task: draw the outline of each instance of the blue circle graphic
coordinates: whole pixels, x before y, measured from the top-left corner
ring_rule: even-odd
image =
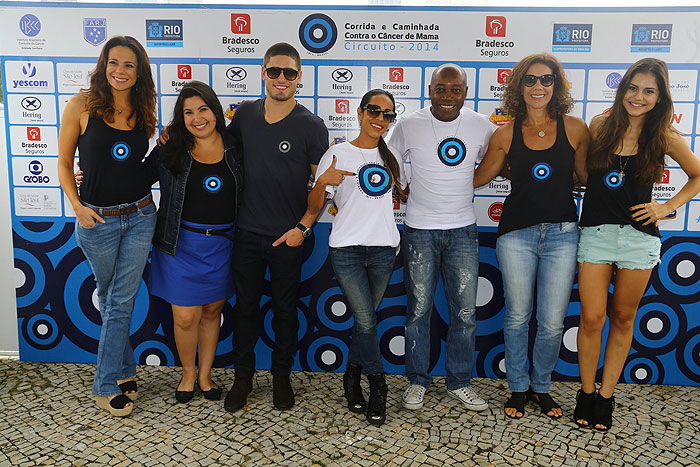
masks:
[[[203,182],[203,186],[206,191],[210,193],[217,193],[222,189],[223,185],[223,180],[219,176],[214,175],[208,176],[204,178]]]
[[[120,162],[122,162],[128,159],[131,153],[131,149],[128,143],[124,142],[117,142],[112,146],[111,150],[111,154],[114,159]]]
[[[539,162],[533,166],[531,174],[533,178],[537,181],[545,181],[549,179],[552,174],[552,170],[551,166],[547,163],[543,162]]]
[[[624,177],[622,177],[619,171],[613,170],[605,174],[604,181],[605,185],[610,189],[614,190],[618,189],[624,185]]]
[[[457,166],[465,160],[467,153],[467,148],[463,141],[455,137],[450,137],[443,140],[438,146],[437,152],[439,160],[444,164],[451,167]]]
[[[302,22],[299,28],[299,38],[302,45],[309,51],[313,53],[322,53],[327,51],[332,48],[336,41],[337,37],[337,28],[333,20],[329,16],[318,13],[307,16]]]
[[[371,163],[365,165],[360,168],[357,175],[358,185],[363,192],[369,196],[374,197],[382,196],[391,190],[391,181],[389,173],[385,167],[375,163]]]

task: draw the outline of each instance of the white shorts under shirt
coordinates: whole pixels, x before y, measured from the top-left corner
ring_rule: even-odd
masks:
[[[335,154],[337,169],[355,173],[355,176],[346,176],[338,186],[327,186],[326,191],[331,194],[338,209],[329,239],[329,246],[336,248],[351,246],[398,246],[400,237],[394,218],[391,185],[378,149],[361,149],[348,142],[343,142],[330,147],[320,160],[317,170],[317,178],[329,168]],[[402,187],[406,184],[403,164],[396,149],[390,148],[399,165]]]
[[[468,226],[476,222],[473,198],[473,176],[476,162],[481,160],[486,151],[490,138],[495,128],[487,117],[466,108],[461,109],[460,117],[450,122],[439,121],[432,114],[429,106],[407,116],[398,122],[390,140],[391,146],[398,150],[397,155],[410,163],[410,190],[404,224],[418,229],[443,230]]]

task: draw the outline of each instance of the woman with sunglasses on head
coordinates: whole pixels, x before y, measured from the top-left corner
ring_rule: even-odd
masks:
[[[671,126],[673,108],[666,62],[653,58],[644,58],[630,67],[621,80],[611,109],[603,115],[596,116],[591,122],[592,144],[586,165],[588,177],[580,224],[582,229],[578,252],[581,319],[578,335],[578,356],[582,387],[578,392],[574,420],[580,426],[606,431],[611,428],[614,405],[613,393],[630,349],[636,312],[654,267],[660,260],[660,237],[658,222],[690,200],[700,191],[700,163],[680,133]],[[663,177],[665,154],[669,155],[684,171],[689,179],[678,193],[662,205],[652,198],[652,185]],[[596,393],[596,374],[601,351],[601,339],[607,313],[610,320],[600,387]],[[608,307],[610,283],[615,271],[613,299]]]
[[[535,54],[522,59],[512,70],[505,89],[503,101],[504,108],[514,120],[496,130],[490,141],[488,151],[474,175],[474,187],[486,184],[508,164],[512,190],[505,200],[498,228],[496,253],[503,280],[505,303],[504,333],[506,374],[511,393],[503,409],[509,418],[522,418],[528,397],[539,404],[541,412],[552,418],[561,418],[562,410],[549,394],[551,374],[558,359],[565,315],[567,311],[575,275],[578,235],[576,206],[572,196],[574,185],[574,170],[582,179],[590,137],[586,124],[581,119],[567,115],[573,105],[563,68],[556,58],[548,54]],[[529,325],[535,299],[537,327],[529,372],[528,370]]]
[[[156,93],[146,52],[137,40],[128,36],[114,36],[103,47],[94,72],[90,76],[90,87],[71,98],[64,111],[60,124],[58,170],[60,183],[76,214],[76,242],[85,255],[95,277],[102,326],[97,353],[97,365],[93,388],[98,406],[115,416],[128,416],[138,395],[135,381],[136,363],[129,339],[129,330],[135,297],[148,256],[156,221],[156,209],[151,197],[151,178],[141,162],[149,147],[148,139],[155,133],[156,117]],[[84,178],[78,194],[73,172],[75,150],[79,149],[80,166],[84,172]]]
[[[233,244],[233,232],[241,186],[240,161],[233,147],[232,138],[225,131],[225,122],[222,107],[214,91],[207,85],[198,81],[190,81],[182,89],[175,104],[172,121],[168,126],[168,143],[154,149],[145,162],[157,173],[161,195],[151,263],[149,290],[151,294],[162,298],[171,304],[174,324],[174,335],[183,373],[175,393],[176,400],[184,404],[194,396],[197,381],[206,399],[217,400],[221,397],[221,389],[211,380],[211,371],[217,347],[222,309],[227,299],[233,295],[233,278],[231,265]]]
[[[360,132],[357,139],[332,146],[324,155],[319,163],[315,185],[308,198],[309,212],[317,216],[323,207],[327,193],[332,197],[338,209],[329,239],[331,261],[337,278],[353,313],[354,321],[346,371],[343,377],[343,386],[349,410],[356,413],[366,412],[366,419],[370,424],[381,425],[385,422],[387,389],[377,334],[377,311],[394,267],[396,252],[400,236],[394,220],[392,191],[405,200],[405,179],[402,162],[386,144],[382,137],[396,116],[394,97],[388,92],[375,88],[364,95],[357,110]],[[369,402],[365,402],[360,383],[362,371],[367,375],[370,388]]]

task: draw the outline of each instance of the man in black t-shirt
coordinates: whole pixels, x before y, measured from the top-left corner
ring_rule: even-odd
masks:
[[[255,369],[255,348],[258,338],[258,314],[266,270],[269,266],[275,343],[272,354],[273,396],[274,407],[283,410],[294,406],[294,396],[289,377],[294,356],[298,346],[298,321],[296,304],[303,260],[301,244],[310,233],[315,218],[305,213],[307,206],[307,184],[321,157],[328,148],[328,132],[322,120],[295,101],[294,95],[301,76],[301,60],[296,48],[284,42],[270,46],[265,55],[262,72],[266,93],[266,98],[240,104],[227,130],[234,138],[243,160],[244,181],[241,206],[238,214],[233,255],[234,281],[237,295],[233,329],[233,355],[235,370],[235,381],[225,400],[224,408],[231,413],[245,406],[248,394],[252,391],[252,379]]]

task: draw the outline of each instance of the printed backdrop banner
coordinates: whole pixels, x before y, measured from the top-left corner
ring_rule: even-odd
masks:
[[[297,100],[325,120],[333,143],[355,137],[358,131],[355,110],[363,93],[372,87],[392,91],[401,116],[429,105],[428,86],[432,70],[442,62],[454,62],[464,67],[468,78],[467,106],[490,117],[495,126],[510,119],[499,103],[510,68],[521,58],[535,52],[552,52],[564,63],[576,105],[571,113],[587,120],[609,108],[621,78],[628,66],[645,55],[661,58],[669,63],[671,89],[675,103],[674,124],[697,149],[700,126],[697,106],[700,63],[700,8],[612,9],[560,9],[224,6],[220,5],[161,5],[0,2],[0,54],[10,176],[20,355],[23,360],[94,362],[100,329],[94,278],[73,236],[75,217],[59,186],[57,177],[58,127],[67,99],[86,85],[104,41],[115,35],[133,35],[147,48],[159,96],[158,107],[160,125],[169,122],[177,94],[185,83],[196,78],[214,87],[230,120],[241,101],[265,96],[261,70],[263,53],[273,42],[290,41],[302,53],[303,77],[297,91]],[[700,201],[699,197],[671,214],[661,225],[663,237],[662,262],[655,270],[636,317],[632,349],[622,374],[624,382],[700,385],[700,245]],[[307,243],[298,305],[300,350],[294,366],[295,370],[342,371],[345,365],[353,318],[328,260],[328,238],[333,212],[328,206]],[[475,376],[505,377],[503,334],[504,303],[502,283],[495,256],[495,233],[503,202],[510,189],[509,180],[497,179],[478,191],[475,200],[480,230],[480,262]],[[136,299],[130,338],[140,364],[179,364],[173,338],[173,323],[168,304],[150,296],[143,282]],[[388,373],[403,373],[405,295],[400,253],[378,316],[380,345]],[[563,381],[578,376],[576,339],[581,305],[575,284],[567,314],[562,348],[554,377]],[[444,352],[448,314],[442,283],[438,285],[432,321],[430,364],[434,374],[444,374]],[[266,294],[261,301],[261,338],[256,349],[258,366],[269,368],[272,342],[270,299]],[[681,169],[670,160],[663,180],[654,188],[654,197],[661,203],[673,196],[687,179]],[[233,296],[225,308],[215,365],[230,366]],[[395,220],[401,225],[405,208],[396,201]]]

